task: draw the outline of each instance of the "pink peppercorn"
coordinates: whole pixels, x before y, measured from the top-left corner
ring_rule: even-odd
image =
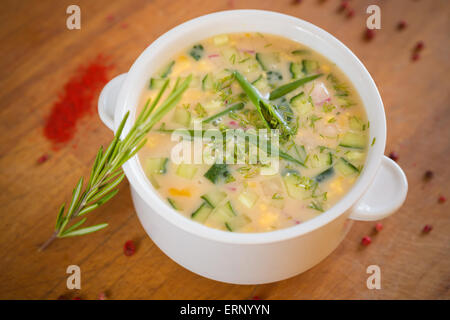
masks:
[[[446,202],[446,197],[442,195],[440,197],[439,195],[438,202],[439,203],[441,204]]]
[[[103,292],[101,292],[98,297],[98,300],[106,300],[106,294]]]
[[[416,61],[420,59],[420,57],[419,53],[415,52],[414,54],[413,52],[412,58],[411,56],[412,61]]]
[[[394,151],[389,154],[389,158],[393,160],[393,161],[397,161],[399,158],[398,154]]]
[[[372,240],[369,236],[364,236],[361,241],[361,244],[365,246],[367,246],[371,244]]]
[[[369,41],[373,39],[375,36],[375,30],[373,29],[369,29],[367,28],[365,32],[365,39]]]
[[[355,10],[353,9],[349,9],[347,12],[347,18],[352,18],[355,14]]]
[[[380,223],[376,223],[374,228],[375,228],[376,231],[379,232],[383,229],[383,225]]]
[[[424,43],[423,41],[419,41],[419,43],[418,41],[414,48],[415,51],[419,51],[423,49],[424,47]]]
[[[402,20],[397,24],[397,28],[398,30],[402,30],[406,28],[407,27],[407,23],[403,20]]]
[[[341,5],[340,3],[339,10],[342,11],[343,11],[349,8],[349,4],[348,0],[342,0]]]
[[[40,164],[44,163],[45,162],[49,159],[49,156],[46,154],[43,155],[37,159],[37,163]]]
[[[123,249],[126,256],[132,256],[135,252],[136,249],[135,246],[134,242],[132,240],[128,240],[124,245]]]
[[[429,233],[433,228],[432,226],[427,224],[428,225],[425,225],[422,231],[424,233]]]

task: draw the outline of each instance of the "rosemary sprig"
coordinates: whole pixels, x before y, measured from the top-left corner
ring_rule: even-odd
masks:
[[[62,205],[57,216],[55,230],[51,236],[39,249],[43,250],[56,239],[82,235],[94,232],[107,227],[107,222],[87,227],[82,227],[88,218],[84,217],[73,223],[74,218],[79,218],[99,207],[117,194],[119,185],[125,176],[121,166],[135,155],[146,143],[146,135],[159,120],[166,114],[180,101],[181,97],[191,82],[192,76],[188,76],[180,85],[178,78],[171,92],[156,110],[155,109],[161,97],[169,84],[169,80],[166,80],[152,103],[148,100],[144,108],[140,113],[130,131],[121,139],[122,132],[130,112],[126,113],[119,126],[112,141],[105,152],[101,146],[93,164],[88,182],[83,190],[84,181],[82,176],[73,191],[72,197],[67,212],[65,204]]]

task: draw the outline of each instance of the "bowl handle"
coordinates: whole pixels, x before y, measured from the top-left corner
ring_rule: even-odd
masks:
[[[349,219],[365,221],[373,221],[382,219],[392,214],[401,207],[405,200],[408,188],[408,184],[406,176],[402,169],[394,161],[384,155],[382,161],[374,180],[360,200],[354,207]]]
[[[114,111],[115,111],[118,94],[126,77],[126,72],[114,78],[107,83],[101,92],[99,97],[98,106],[98,112],[101,120],[109,129],[114,130]]]

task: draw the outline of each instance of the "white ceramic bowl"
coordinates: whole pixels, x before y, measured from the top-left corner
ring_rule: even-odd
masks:
[[[279,13],[256,10],[232,10],[205,15],[177,26],[160,37],[141,54],[128,72],[113,79],[104,87],[99,100],[99,114],[104,123],[115,131],[126,111],[130,109],[131,119],[135,119],[135,113],[141,92],[148,84],[149,76],[160,68],[174,54],[194,43],[217,34],[240,32],[258,32],[280,35],[310,47],[338,65],[350,79],[362,98],[370,124],[370,142],[376,136],[376,144],[369,148],[368,157],[361,175],[348,193],[333,207],[318,217],[292,227],[265,233],[232,233],[209,228],[193,221],[178,213],[162,200],[147,179],[136,155],[124,165],[124,170],[131,185],[131,193],[138,216],[147,233],[163,252],[185,268],[210,279],[237,284],[258,284],[272,282],[292,277],[314,266],[331,253],[339,244],[351,226],[351,220],[361,220],[372,221],[381,219],[391,214],[401,206],[407,194],[407,181],[404,173],[396,163],[383,155],[386,141],[386,122],[383,104],[376,86],[369,73],[355,55],[338,40],[325,31],[305,21]],[[124,135],[132,125],[130,120],[124,128]]]

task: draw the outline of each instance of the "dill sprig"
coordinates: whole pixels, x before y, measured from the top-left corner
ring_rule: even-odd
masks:
[[[125,176],[121,166],[135,155],[146,143],[146,135],[153,127],[159,121],[178,103],[191,82],[192,76],[188,76],[180,85],[180,79],[177,80],[171,92],[158,108],[155,108],[169,84],[169,80],[166,80],[152,103],[148,100],[144,108],[140,113],[130,131],[121,139],[122,132],[129,115],[129,111],[125,114],[112,140],[105,152],[101,146],[93,164],[88,182],[83,189],[84,181],[82,176],[73,191],[71,200],[66,210],[66,204],[62,205],[57,216],[54,233],[39,249],[43,250],[56,239],[83,235],[97,231],[107,227],[107,222],[87,227],[82,227],[88,218],[83,216],[101,206],[115,196],[119,190],[118,186]]]

